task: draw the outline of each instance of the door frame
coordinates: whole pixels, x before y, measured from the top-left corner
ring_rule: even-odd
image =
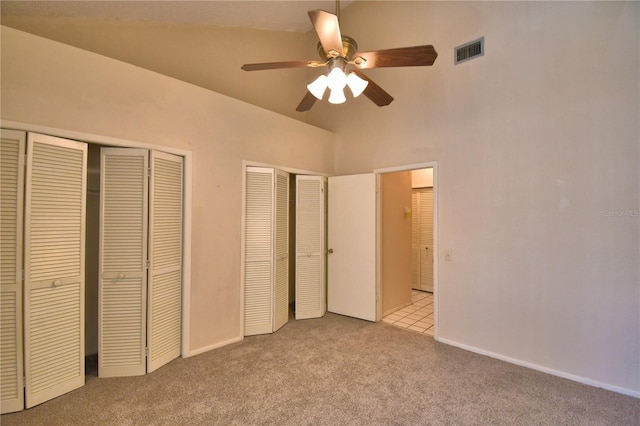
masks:
[[[141,148],[151,150],[156,150],[184,157],[183,210],[183,242],[182,301],[181,326],[181,357],[186,358],[198,354],[198,351],[190,351],[190,307],[191,277],[192,201],[192,177],[193,163],[192,152],[187,150],[141,142],[52,127],[13,121],[3,119],[0,123],[1,127],[5,129],[32,132],[93,144],[106,145],[113,147],[132,148]]]
[[[428,162],[385,168],[374,169],[374,173],[376,177],[376,281],[376,313],[377,321],[382,320],[382,291],[381,284],[382,280],[381,261],[381,231],[382,227],[381,212],[381,187],[380,183],[382,174],[417,170],[429,168],[433,168],[433,215],[434,219],[433,228],[433,254],[434,258],[433,273],[434,317],[434,340],[439,341],[439,306],[438,265],[439,263],[438,256],[438,170],[437,161],[432,161]]]

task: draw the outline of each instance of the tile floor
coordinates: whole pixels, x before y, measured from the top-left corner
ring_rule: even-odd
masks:
[[[434,332],[433,327],[434,323],[433,314],[434,314],[433,297],[433,293],[415,290],[412,290],[412,304],[394,312],[384,317],[382,321],[389,324],[425,334],[434,337]]]

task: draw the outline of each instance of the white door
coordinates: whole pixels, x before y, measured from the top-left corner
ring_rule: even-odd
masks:
[[[326,189],[327,182],[326,177],[297,175],[296,180],[296,251],[295,310],[296,320],[322,317],[326,312]]]
[[[246,173],[245,202],[245,260],[244,283],[244,336],[271,333],[273,328],[273,270],[274,190],[274,169],[268,168],[248,167]]]
[[[109,377],[145,375],[146,369],[147,253],[148,205],[148,151],[143,149],[111,148],[101,148],[100,231],[99,284],[99,358],[98,373],[100,377]]]
[[[182,277],[183,201],[183,157],[155,151],[151,151],[151,169],[149,211],[149,261],[147,325],[147,339],[148,345],[147,372],[151,372],[180,356],[181,333]]]
[[[26,407],[29,408],[84,385],[84,327],[85,233],[87,145],[79,142],[30,133],[28,137],[25,207],[25,236],[24,325],[26,393]]]
[[[274,253],[274,306],[273,331],[276,331],[288,322],[289,312],[289,174],[284,171],[276,170],[275,191],[275,233],[274,238],[275,242]]]
[[[376,322],[377,301],[376,296],[376,182],[375,174],[366,174],[330,177],[328,181],[328,293],[327,298],[329,311],[335,313]]]
[[[3,129],[0,142],[0,256],[0,382],[1,390],[0,411],[3,414],[24,409],[23,364],[22,268],[24,177],[24,167],[26,138],[25,133]]]

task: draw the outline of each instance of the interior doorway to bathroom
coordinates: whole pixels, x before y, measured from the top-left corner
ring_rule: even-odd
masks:
[[[387,323],[431,336],[436,337],[437,271],[437,225],[435,163],[390,170],[377,171],[379,178],[379,258],[380,306],[382,320]]]

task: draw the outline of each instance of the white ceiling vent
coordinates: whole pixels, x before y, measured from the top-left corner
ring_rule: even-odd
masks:
[[[454,51],[454,55],[455,65],[484,55],[484,37],[464,44],[455,48]]]

